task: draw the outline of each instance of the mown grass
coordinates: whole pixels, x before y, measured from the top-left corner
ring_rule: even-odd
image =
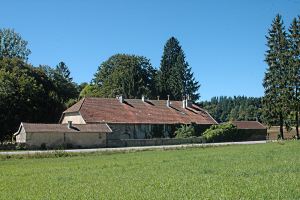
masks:
[[[151,151],[106,155],[97,153],[63,157],[21,159],[14,157],[0,161],[0,199],[124,199],[300,199],[300,143],[295,141],[280,143],[272,143],[257,145],[247,145],[204,148],[195,148],[179,150],[161,151]]]

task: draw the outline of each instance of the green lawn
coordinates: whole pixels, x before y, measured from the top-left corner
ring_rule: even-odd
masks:
[[[202,148],[195,148],[179,150],[159,151],[160,150],[130,153],[120,153],[109,155],[97,154],[86,154],[81,156],[54,158],[31,158],[21,159],[13,158],[0,160],[0,199],[87,199],[300,199],[300,143],[296,141],[281,143],[254,145],[248,145]]]

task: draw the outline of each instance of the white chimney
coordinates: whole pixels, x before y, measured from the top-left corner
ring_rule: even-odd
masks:
[[[119,97],[119,101],[120,103],[124,103],[124,98],[121,94]]]
[[[192,107],[192,105],[193,101],[191,100],[190,95],[188,95],[186,101],[186,107]]]
[[[145,97],[146,96],[142,95],[142,101],[145,102]]]
[[[168,97],[167,103],[167,107],[170,107],[170,102],[169,95],[167,95]]]
[[[72,127],[72,121],[68,121],[68,126],[67,124],[68,129],[71,129]]]
[[[186,106],[186,100],[184,98],[182,102],[182,106],[185,110]]]

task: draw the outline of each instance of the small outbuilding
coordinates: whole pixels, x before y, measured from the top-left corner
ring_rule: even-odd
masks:
[[[261,140],[266,140],[267,136],[267,128],[259,122],[257,121],[233,121],[232,124],[233,124],[237,127],[239,135],[246,140],[250,141]]]
[[[61,146],[65,146],[79,148],[102,147],[106,147],[106,142],[107,134],[112,132],[110,128],[107,124],[79,124],[73,125],[71,121],[69,121],[68,124],[43,124],[25,123],[21,123],[21,124],[18,130],[14,135],[17,143],[26,145],[29,148],[40,148],[42,147],[53,148]]]

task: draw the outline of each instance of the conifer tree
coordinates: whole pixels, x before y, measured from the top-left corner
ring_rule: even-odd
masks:
[[[71,82],[72,82],[73,78],[72,80],[72,77],[70,77],[70,71],[68,67],[64,62],[60,62],[56,67],[56,71],[61,75],[64,76],[62,77]]]
[[[287,34],[285,30],[281,16],[277,15],[273,21],[271,28],[269,30],[267,38],[267,45],[268,49],[266,52],[266,58],[265,60],[268,65],[267,71],[263,81],[263,85],[265,89],[265,95],[263,99],[263,106],[265,118],[270,125],[275,123],[280,125],[280,136],[283,140],[284,137],[283,132],[283,128],[284,124],[288,126],[288,116],[290,113],[290,109],[291,89],[289,86],[289,76],[290,72],[289,61],[289,47],[287,38]]]
[[[200,96],[198,92],[197,92],[200,86],[198,82],[195,79],[191,69],[188,64],[185,60],[185,56],[183,51],[178,41],[175,37],[171,37],[165,44],[160,69],[158,73],[158,87],[159,93],[162,98],[166,98],[168,94],[173,100],[180,100],[184,97],[189,95],[193,100],[197,100]]]
[[[291,70],[290,75],[291,81],[290,83],[293,90],[293,99],[292,97],[293,103],[291,104],[292,108],[292,109],[295,113],[296,134],[296,135],[299,140],[299,122],[300,102],[300,16],[299,16],[297,21],[297,18],[294,18],[291,25],[289,29],[289,33],[290,53],[291,58],[290,61]]]

